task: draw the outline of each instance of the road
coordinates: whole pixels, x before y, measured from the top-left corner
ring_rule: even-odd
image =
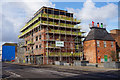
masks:
[[[66,79],[70,78],[68,79],[75,78],[91,78],[89,79],[94,78],[106,78],[104,79],[110,78],[110,79],[114,78],[118,79],[116,78],[120,78],[119,75],[120,77],[120,73],[119,69],[118,71],[112,71],[114,70],[110,71],[90,71],[80,70],[64,69],[49,67],[41,66],[37,67],[33,66],[28,66],[16,64],[6,63],[2,63],[2,77],[5,78],[24,78],[22,79],[27,78],[49,78],[53,79],[51,78],[62,79]]]

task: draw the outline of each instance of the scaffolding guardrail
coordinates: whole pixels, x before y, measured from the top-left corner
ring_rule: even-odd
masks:
[[[18,38],[22,36],[28,32],[33,29],[38,25],[40,25],[40,21],[36,23],[28,29],[26,30],[22,33],[20,33],[22,34],[18,36]],[[52,24],[52,22],[47,23],[49,22],[47,21],[41,21],[41,23],[49,24],[50,26],[50,24],[59,26],[59,24],[56,23]],[[68,24],[67,25],[66,23],[66,28],[67,26],[70,27],[74,27],[74,25]],[[61,24],[60,22],[60,25],[65,25],[64,23]],[[73,32],[76,36],[77,33],[74,32]],[[79,36],[80,34],[81,36],[81,33],[78,33]],[[65,27],[65,26],[64,26],[64,27]]]
[[[64,16],[63,15],[59,15],[51,14],[43,13],[41,17],[46,17],[56,19],[66,20],[69,21],[79,22],[81,21],[76,19],[76,18]]]
[[[29,22],[27,23],[26,24],[20,31],[22,31],[31,24],[35,21],[40,17],[41,17],[41,14],[38,15]]]
[[[49,56],[61,56],[59,55],[66,56],[73,56],[71,55],[76,56],[82,56],[82,52],[80,53],[75,53],[71,54],[71,52],[49,52]],[[47,53],[46,52],[46,54],[47,54]]]
[[[20,31],[22,32],[22,31],[36,20],[40,17],[46,17],[55,19],[59,19],[64,20],[77,22],[81,22],[81,21],[76,19],[76,18],[64,16],[62,15],[58,15],[50,14],[42,13],[38,15],[32,19],[27,23],[26,24]]]

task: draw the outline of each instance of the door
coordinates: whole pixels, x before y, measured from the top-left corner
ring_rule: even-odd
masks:
[[[104,61],[107,62],[108,60],[107,55],[104,55]]]
[[[41,56],[37,56],[37,64],[43,64],[43,57]]]

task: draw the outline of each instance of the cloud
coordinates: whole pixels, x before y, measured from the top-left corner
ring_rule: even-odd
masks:
[[[19,0],[19,2],[6,2],[3,0],[2,3],[2,13],[0,10],[0,15],[2,15],[2,28],[0,28],[1,31],[2,29],[2,41],[5,42],[17,42],[18,37],[16,37],[20,34],[19,31],[25,24],[33,15],[36,11],[40,9],[42,6],[55,7],[55,3],[54,5],[51,1],[47,0]],[[117,14],[117,5],[110,3],[109,2],[106,6],[100,7],[101,8],[95,6],[95,2],[94,4],[91,0],[87,0],[84,4],[82,9],[78,9],[68,8],[66,9],[70,12],[73,12],[77,18],[82,19],[82,30],[84,31],[88,31],[89,29],[89,25],[86,25],[92,22],[91,21],[91,20],[100,21],[106,21],[107,19],[111,19],[115,17]],[[0,4],[1,6],[1,2]]]
[[[27,15],[31,15],[32,14],[33,16],[33,12],[34,13],[43,6],[50,7],[51,7],[55,8],[55,4],[51,4],[53,3],[48,0],[38,0],[38,2],[36,2],[33,0],[29,1],[31,0],[24,0],[26,1],[22,0],[23,2],[24,3],[20,4],[22,8],[23,7],[25,11],[27,14]]]
[[[77,18],[82,20],[82,23],[85,23],[89,25],[89,22],[90,24],[92,20],[96,22],[102,22],[107,24],[107,20],[110,19],[111,19],[115,18],[118,14],[118,9],[117,5],[116,5],[112,3],[108,3],[107,5],[100,7],[96,7],[94,2],[91,1],[93,0],[85,0],[87,1],[83,4],[83,8],[82,9],[78,9],[68,8],[66,9],[70,12],[72,12],[76,15],[74,16],[77,17]],[[88,25],[87,28],[83,26],[82,28],[86,31],[88,31],[88,27],[89,29]]]
[[[2,13],[1,11],[0,13],[2,16],[2,28],[1,27],[0,29],[2,29],[2,38],[2,42],[16,42],[18,41],[18,37],[17,36],[21,33],[19,33],[21,28],[22,28],[29,19],[33,16],[35,12],[41,8],[43,6],[55,7],[55,4],[53,4],[48,0],[40,0],[37,2],[36,0],[36,2],[33,0],[29,1],[31,0],[22,0],[18,2],[6,2],[2,1],[2,7],[1,5],[2,9]]]

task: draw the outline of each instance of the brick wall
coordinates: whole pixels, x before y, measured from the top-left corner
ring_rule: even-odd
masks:
[[[106,47],[104,47],[104,41],[101,40],[98,40],[100,44],[100,47],[97,47],[97,59],[98,59],[98,63],[100,63],[102,58],[104,60],[104,55],[107,55],[108,58],[108,61],[110,61],[111,56],[112,52],[115,52],[115,54],[116,54],[116,45],[115,45],[115,41],[106,41]],[[113,47],[111,46],[111,42],[113,42]],[[116,55],[115,56],[116,56]]]
[[[84,44],[84,53],[85,59],[91,63],[96,63],[96,44],[95,40],[91,40],[89,41],[85,41]]]
[[[113,38],[114,38],[120,48],[120,30],[111,30],[110,33]]]
[[[110,32],[111,36],[115,39],[117,45],[116,46],[118,57],[120,62],[120,53],[119,55],[120,51],[120,30],[111,30]]]
[[[107,55],[108,57],[108,61],[110,57],[111,58],[111,57],[110,54],[111,56],[111,51],[114,51],[116,54],[116,50],[115,41],[113,41],[113,47],[111,47],[111,41],[106,41],[106,47],[104,47],[104,41],[100,40],[98,40],[100,45],[100,47],[97,47],[97,41],[95,40],[91,40],[89,41],[85,41],[84,44],[84,55],[86,59],[87,60],[91,63],[100,63],[102,58],[103,59],[104,59],[104,55]]]

